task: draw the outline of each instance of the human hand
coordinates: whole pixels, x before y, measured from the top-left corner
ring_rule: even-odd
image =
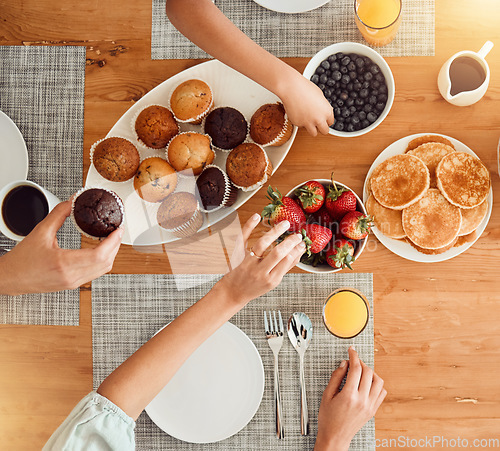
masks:
[[[59,247],[56,236],[57,232],[71,212],[71,200],[59,204],[34,228],[32,232],[19,243],[9,252],[0,258],[0,294],[18,295],[28,293],[49,292],[75,288],[110,271],[121,243],[122,229],[117,229],[93,249],[66,250]]]
[[[318,417],[318,434],[315,447],[315,451],[341,451],[348,450],[351,441],[357,431],[369,420],[373,417],[386,396],[387,392],[383,387],[384,381],[370,368],[360,360],[354,348],[349,347],[349,362],[342,361],[340,365],[332,374],[330,381],[323,394]],[[339,391],[340,384],[347,373],[347,378],[343,389]]]
[[[242,233],[236,245],[235,254],[231,259],[232,270],[219,281],[218,285],[227,289],[233,299],[243,305],[275,288],[281,281],[283,276],[297,264],[305,250],[305,245],[300,234],[291,235],[271,250],[265,257],[261,257],[266,251],[289,227],[289,221],[282,221],[271,229],[256,242],[251,251],[247,250],[247,242],[252,232],[260,222],[260,216],[255,213],[242,228]]]
[[[323,94],[319,87],[304,77],[294,69],[290,68],[291,70],[286,79],[287,81],[280,89],[278,94],[283,103],[287,114],[291,122],[298,127],[304,127],[310,135],[316,136],[318,132],[324,134],[328,134],[330,125],[334,124],[334,117],[333,108]]]

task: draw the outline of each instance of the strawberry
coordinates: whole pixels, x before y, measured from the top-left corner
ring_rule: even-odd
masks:
[[[334,241],[332,246],[327,250],[326,255],[326,262],[331,266],[335,268],[342,268],[347,267],[352,270],[351,263],[355,262],[354,261],[354,248],[353,244],[349,241],[345,239],[341,238]]]
[[[357,204],[356,198],[353,192],[345,188],[338,189],[333,179],[333,172],[332,175],[332,186],[329,187],[329,192],[326,197],[325,206],[333,219],[339,221],[347,212],[356,210]]]
[[[358,211],[353,211],[346,214],[342,219],[339,224],[340,228],[340,232],[346,237],[355,240],[359,240],[365,238],[368,234],[373,224],[373,217],[364,214]]]
[[[308,256],[309,255],[318,253],[325,248],[332,237],[332,233],[330,229],[326,227],[321,226],[317,224],[308,224],[302,229],[303,241],[305,242]]]
[[[287,219],[291,223],[288,231],[295,232],[299,232],[305,223],[306,220],[304,212],[295,200],[287,196],[283,197],[277,189],[275,190],[269,185],[267,192],[267,197],[272,201],[262,210],[262,218],[268,218],[268,224],[274,225]]]
[[[325,207],[323,205],[323,207],[309,217],[309,222],[313,223],[317,223],[324,226],[329,227],[333,221],[330,215]]]
[[[295,194],[304,211],[307,213],[313,213],[319,210],[322,206],[324,202],[325,194],[325,189],[322,184],[316,181],[308,181],[303,185],[299,188],[295,190]]]

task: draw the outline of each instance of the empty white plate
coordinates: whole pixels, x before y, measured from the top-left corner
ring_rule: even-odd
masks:
[[[252,342],[245,333],[228,321],[197,349],[189,358],[170,381],[145,409],[147,413],[156,425],[168,434],[183,441],[194,443],[208,443],[223,440],[239,432],[254,416],[261,402],[264,389],[264,371],[260,355]]]
[[[26,179],[28,171],[28,157],[26,145],[23,137],[14,122],[4,113],[0,110],[0,134],[1,138],[0,143],[0,189],[13,181]]]

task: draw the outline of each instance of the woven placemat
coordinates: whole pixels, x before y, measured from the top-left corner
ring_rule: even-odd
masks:
[[[228,18],[252,39],[277,57],[311,57],[319,50],[333,43],[348,41],[366,44],[354,21],[354,0],[334,0],[315,10],[298,14],[289,14],[279,13],[265,9],[252,0],[215,0],[216,4]],[[384,47],[376,49],[384,56],[433,56],[435,47],[434,0],[403,0],[402,22],[395,40]],[[151,55],[152,59],[173,59],[206,58],[209,56],[179,33],[168,20],[165,12],[166,0],[153,0]]]
[[[82,184],[84,86],[86,49],[78,46],[46,47],[0,46],[0,109],[16,123],[26,142],[29,159],[28,179],[40,184],[62,200],[68,199]],[[0,323],[17,324],[60,325],[79,325],[79,290],[69,290],[56,293],[27,295],[13,297],[0,295]],[[61,247],[75,249],[80,247],[80,236],[67,220],[57,236]],[[11,249],[16,243],[0,234],[0,248]]]
[[[263,449],[312,450],[317,432],[317,417],[321,396],[333,369],[346,357],[348,347],[353,343],[367,365],[373,366],[373,316],[362,334],[351,340],[335,339],[324,327],[321,317],[322,306],[329,293],[338,287],[355,287],[367,295],[373,313],[373,298],[372,274],[351,273],[333,275],[287,274],[280,285],[271,292],[252,302],[230,320],[244,331],[257,347],[263,362],[266,380],[264,395],[258,411],[250,423],[236,435],[218,443],[203,445],[186,443],[168,436],[153,423],[144,411],[138,419],[136,430],[137,450],[252,450]],[[105,275],[92,283],[93,376],[94,388],[98,387],[102,380],[162,327],[207,293],[214,284],[212,275]],[[286,337],[280,353],[280,377],[285,427],[285,440],[277,441],[274,431],[275,425],[273,405],[273,357],[264,335],[263,308],[281,310],[285,322],[294,311],[302,311],[309,315],[313,324],[313,335],[310,347],[305,356],[305,372],[310,421],[310,436],[300,436],[300,419],[298,378],[299,362],[298,355]],[[350,449],[364,451],[375,450],[375,427],[372,419],[354,438]]]

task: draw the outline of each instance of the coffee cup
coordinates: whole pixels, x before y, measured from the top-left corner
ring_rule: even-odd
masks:
[[[0,190],[0,232],[9,238],[16,241],[20,241],[27,236],[36,225],[47,216],[50,211],[61,201],[53,194],[36,183],[26,180],[20,180],[9,183]]]
[[[489,84],[490,76],[490,70],[485,58],[494,45],[491,41],[487,41],[478,52],[468,51],[462,51],[455,54],[445,62],[440,71],[438,77],[438,87],[441,94],[445,100],[454,105],[459,106],[469,106],[479,101],[485,94]]]

